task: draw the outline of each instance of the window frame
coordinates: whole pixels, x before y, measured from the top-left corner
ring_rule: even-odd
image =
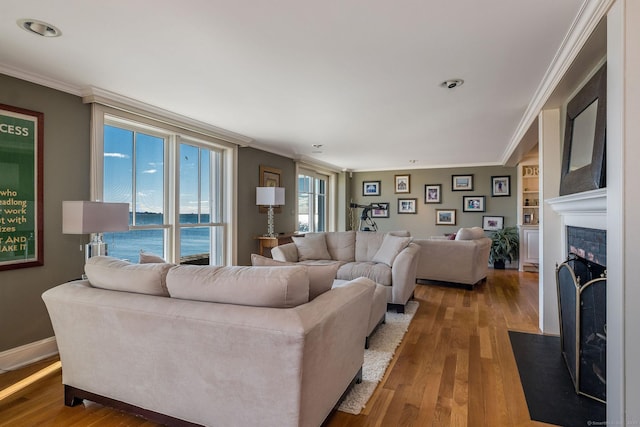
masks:
[[[237,222],[235,213],[237,180],[234,175],[237,159],[237,145],[218,138],[211,134],[194,131],[191,126],[178,122],[161,118],[155,119],[146,114],[142,115],[96,103],[92,103],[90,186],[90,200],[103,201],[104,155],[104,125],[120,126],[131,130],[165,138],[164,156],[164,217],[163,224],[130,227],[133,229],[164,229],[164,257],[170,262],[176,262],[180,251],[180,228],[184,226],[179,219],[179,156],[180,144],[184,143],[219,152],[219,179],[217,196],[219,203],[218,221],[201,224],[188,224],[188,226],[211,226],[211,239],[214,232],[218,233],[221,253],[215,253],[212,246],[209,253],[216,265],[233,265],[236,261]],[[209,212],[211,221],[213,212]]]
[[[299,180],[300,175],[308,176],[314,178],[313,192],[304,194],[313,194],[313,204],[310,208],[315,207],[315,200],[317,196],[315,189],[315,179],[323,179],[326,181],[325,188],[325,231],[335,231],[336,223],[336,192],[337,180],[336,173],[310,164],[296,163],[296,175],[295,184],[296,200],[295,207],[296,231],[299,227],[298,219],[299,217],[299,199],[300,195]],[[312,220],[311,224],[315,229],[315,224]],[[310,230],[307,232],[315,232],[316,230]]]

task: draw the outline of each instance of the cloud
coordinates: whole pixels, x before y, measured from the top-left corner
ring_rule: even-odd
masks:
[[[142,171],[143,174],[153,174],[157,173],[158,170],[156,169],[150,169]]]
[[[117,158],[128,159],[129,157],[128,155],[121,153],[104,153],[104,157],[110,157]]]

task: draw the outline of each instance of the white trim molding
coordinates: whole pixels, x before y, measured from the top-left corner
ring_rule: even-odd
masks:
[[[51,337],[41,340],[1,352],[0,353],[0,373],[11,371],[38,361],[58,354],[58,349],[55,337]]]
[[[561,215],[591,215],[595,214],[606,215],[607,209],[607,189],[603,188],[579,193],[562,196],[546,200],[545,202],[550,205],[554,211]],[[600,228],[606,228],[606,226]]]
[[[140,101],[109,91],[93,87],[90,87],[83,90],[82,99],[84,103],[95,103],[107,106],[116,109],[136,114],[168,124],[209,136],[213,137],[241,146],[246,146],[253,142],[252,138],[208,124]]]

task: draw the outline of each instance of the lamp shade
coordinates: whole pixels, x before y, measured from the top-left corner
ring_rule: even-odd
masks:
[[[273,206],[278,205],[285,205],[285,188],[279,187],[256,187],[256,205],[269,205]]]
[[[83,234],[98,233],[120,231],[127,231],[129,228],[129,203],[111,203],[84,201],[63,201],[63,234]]]

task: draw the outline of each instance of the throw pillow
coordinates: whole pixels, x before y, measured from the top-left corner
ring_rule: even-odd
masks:
[[[400,237],[390,234],[386,234],[380,247],[372,259],[372,261],[385,264],[391,267],[396,257],[410,243],[411,237]]]
[[[472,240],[481,238],[485,236],[484,231],[481,227],[473,227],[471,228],[460,228],[456,234],[455,240]]]
[[[170,296],[167,290],[166,279],[167,273],[174,265],[166,263],[135,264],[109,256],[95,256],[88,259],[85,265],[85,272],[90,283],[94,287],[105,289],[161,296]]]
[[[312,300],[321,294],[331,289],[333,282],[337,275],[337,271],[340,266],[340,262],[335,262],[319,265],[311,265],[277,261],[270,258],[265,257],[255,254],[251,254],[252,266],[284,266],[299,265],[305,267],[307,271],[309,279],[309,300]]]
[[[167,284],[171,297],[184,299],[229,304],[260,307],[285,308],[295,307],[309,302],[309,281],[306,271],[303,267],[287,266],[266,268],[262,267],[232,266],[221,267],[211,266],[180,265],[171,269],[167,276]]]
[[[456,234],[455,240],[473,240],[473,234],[470,228],[460,228]]]
[[[330,260],[331,258],[327,248],[325,233],[310,233],[303,237],[295,236],[292,238],[298,250],[299,257],[299,261],[312,260]]]
[[[141,250],[139,254],[139,264],[156,263],[166,263],[166,261],[161,257],[154,254],[145,252]]]
[[[456,238],[457,234],[455,233],[450,234],[447,238],[449,240],[456,240]]]

